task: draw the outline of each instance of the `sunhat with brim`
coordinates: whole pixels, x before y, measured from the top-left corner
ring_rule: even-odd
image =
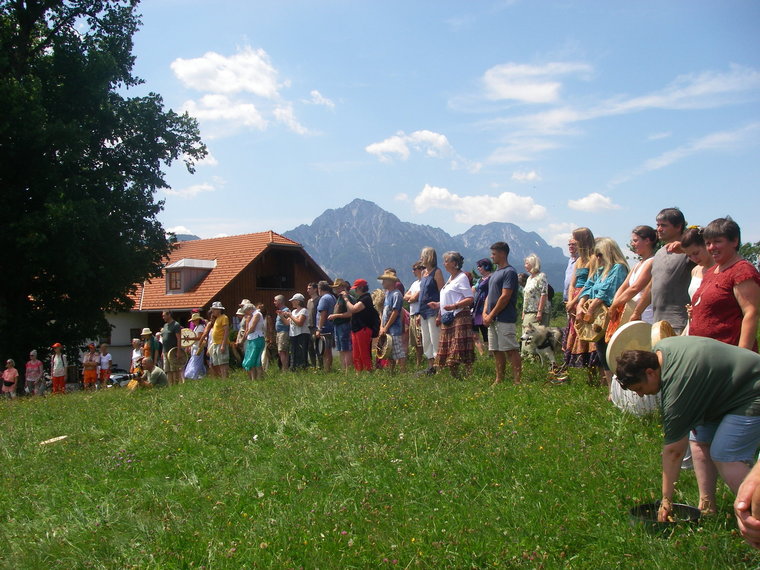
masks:
[[[191,321],[198,321],[202,320],[202,318],[200,314],[196,312],[192,314],[190,318]]]
[[[352,289],[356,289],[358,287],[368,287],[368,283],[366,280],[362,279],[356,279],[353,284]]]
[[[337,288],[343,286],[349,287],[349,283],[344,280],[340,278],[337,278],[333,284],[332,283],[331,288]]]
[[[671,325],[666,321],[659,321],[651,325],[643,321],[633,321],[620,326],[612,336],[608,344],[606,353],[608,365],[613,372],[617,366],[617,360],[626,350],[638,350],[651,351],[654,345],[662,339],[675,335]]]
[[[397,281],[399,280],[396,274],[391,272],[386,272],[376,278],[379,280],[390,280]]]
[[[239,307],[236,312],[236,316],[242,316],[244,315],[244,311],[242,307]]]
[[[289,300],[289,302],[295,301],[297,300],[303,302],[305,301],[305,299],[304,295],[300,293],[295,293]]]
[[[251,302],[248,298],[241,300],[241,302],[239,304],[240,307],[251,304]]]
[[[225,308],[220,301],[216,301],[214,302],[213,302],[210,308],[212,310],[216,309],[219,310],[225,310]]]
[[[388,359],[391,353],[392,345],[392,341],[391,336],[386,333],[382,333],[384,334],[379,335],[377,341],[375,350],[375,354],[377,358],[383,360]]]
[[[152,336],[153,333],[152,332],[150,328],[146,327],[142,329],[141,336]]]

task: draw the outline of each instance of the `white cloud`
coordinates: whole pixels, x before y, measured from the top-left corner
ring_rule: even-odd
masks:
[[[485,162],[499,164],[526,162],[535,160],[539,154],[545,151],[557,148],[561,145],[557,143],[546,139],[514,137],[516,138],[508,140],[502,145],[495,149]]]
[[[202,193],[215,191],[215,187],[213,185],[206,183],[202,183],[200,184],[192,185],[182,189],[177,190],[170,188],[163,189],[166,195],[175,196],[185,199],[191,199]]]
[[[186,101],[183,109],[201,121],[205,137],[212,138],[229,135],[244,127],[265,131],[271,125],[277,123],[284,125],[293,132],[302,135],[310,134],[310,130],[299,122],[292,102],[283,97],[282,90],[290,86],[290,81],[281,81],[277,70],[264,50],[245,46],[230,57],[211,51],[198,58],[188,59],[178,58],[171,63],[171,68],[182,84],[203,94],[198,98]],[[312,89],[308,103],[334,107],[334,103],[321,95],[318,91]]]
[[[217,94],[211,94],[201,97],[198,101],[190,100],[183,105],[184,110],[201,121],[221,121],[237,127],[246,126],[262,130],[266,129],[268,123],[253,103],[232,100],[225,95]]]
[[[652,141],[656,140],[660,140],[671,137],[672,136],[672,132],[667,132],[653,133],[647,137],[647,140]]]
[[[559,223],[552,223],[540,230],[541,235],[545,235],[548,236],[547,242],[551,245],[561,247],[566,256],[568,254],[567,243],[571,236],[574,229],[578,227],[578,224],[571,222],[561,222]]]
[[[638,96],[617,95],[583,107],[566,105],[554,107],[542,112],[503,117],[482,123],[487,127],[506,133],[500,147],[494,150],[488,162],[499,163],[534,161],[541,152],[560,146],[556,137],[582,133],[579,127],[581,123],[592,120],[641,112],[654,109],[679,110],[694,110],[725,106],[755,97],[760,90],[760,70],[732,64],[726,71],[709,71],[679,76],[662,89]],[[660,133],[658,138],[664,138],[665,133]]]
[[[289,104],[284,104],[275,108],[274,113],[275,118],[280,122],[284,124],[292,131],[298,134],[304,135],[309,133],[308,129],[299,123],[295,116],[292,105],[288,103]]]
[[[556,78],[563,75],[574,74],[588,75],[593,71],[592,67],[586,63],[576,62],[552,62],[542,65],[534,65],[511,63],[507,63],[495,66],[487,70],[482,77],[482,81],[486,98],[490,100],[514,100],[526,103],[552,103],[559,100],[561,84]]]
[[[760,132],[760,122],[754,122],[732,131],[721,131],[712,133],[665,152],[656,157],[647,160],[639,167],[628,173],[620,175],[610,182],[608,186],[613,187],[629,181],[645,173],[662,169],[693,155],[710,151],[724,151],[746,146]]]
[[[191,234],[192,236],[193,232],[190,229],[185,226],[181,225],[180,225],[169,228],[165,228],[167,233],[182,234]]]
[[[231,94],[245,92],[269,99],[277,98],[280,86],[277,81],[277,70],[272,66],[268,54],[262,49],[255,50],[246,45],[234,55],[227,57],[215,52],[208,52],[199,58],[189,59],[177,58],[170,66],[177,77],[186,87],[205,92]]]
[[[518,182],[532,182],[539,181],[543,178],[534,170],[526,172],[527,171],[517,171],[512,173],[511,179]]]
[[[577,200],[568,200],[568,207],[574,210],[589,212],[596,212],[606,210],[620,209],[622,207],[614,203],[610,197],[595,192],[589,194],[586,196]]]
[[[421,153],[430,158],[449,159],[451,168],[456,169],[463,168],[475,173],[482,167],[481,163],[468,160],[457,153],[449,142],[445,135],[428,130],[419,130],[408,134],[402,131],[382,141],[371,144],[365,147],[365,151],[375,156],[382,162],[391,162],[394,158],[404,161],[409,159],[413,151]]]
[[[310,93],[311,98],[303,102],[312,104],[324,106],[334,110],[336,104],[330,99],[325,97],[317,90],[312,90]]]
[[[402,160],[407,160],[410,156],[412,150],[419,151],[432,158],[439,158],[453,155],[454,151],[445,135],[427,130],[418,130],[407,135],[402,131],[380,142],[371,144],[365,147],[366,152],[377,156],[379,160],[386,162],[390,161],[394,155]]]
[[[409,197],[407,193],[399,193],[394,196],[394,200],[403,202],[409,200]]]
[[[415,210],[420,213],[433,209],[451,210],[455,212],[455,220],[460,223],[477,224],[483,224],[495,221],[534,220],[543,218],[546,214],[546,208],[536,203],[532,197],[520,196],[510,192],[504,192],[497,196],[482,195],[478,196],[460,196],[451,192],[445,188],[425,185],[423,189],[414,199]]]

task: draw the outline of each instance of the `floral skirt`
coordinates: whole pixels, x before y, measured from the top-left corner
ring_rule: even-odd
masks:
[[[455,316],[453,322],[447,325],[441,324],[439,342],[435,362],[435,367],[451,367],[463,364],[468,365],[473,363],[475,359],[474,348],[474,340],[472,316],[469,311],[463,310]]]

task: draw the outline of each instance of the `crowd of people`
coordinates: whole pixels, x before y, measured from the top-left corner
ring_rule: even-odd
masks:
[[[615,240],[594,236],[590,228],[576,228],[568,244],[570,255],[562,290],[568,322],[563,335],[564,366],[587,368],[590,381],[612,386],[615,366],[618,385],[643,397],[661,397],[666,440],[663,456],[663,495],[661,516],[667,518],[675,480],[689,449],[700,492],[700,509],[705,515],[715,511],[715,490],[718,473],[736,493],[755,462],[760,436],[760,357],[757,353],[758,311],[760,307],[760,272],[739,255],[740,228],[732,218],[719,218],[702,227],[687,225],[681,210],[666,207],[655,217],[655,227],[640,224],[631,230],[630,248],[637,258],[632,268]],[[494,385],[510,378],[516,385],[522,382],[522,359],[530,354],[517,335],[518,316],[523,328],[550,325],[553,293],[535,253],[522,260],[526,273],[521,275],[509,261],[510,245],[498,241],[490,246],[490,255],[476,262],[476,272],[465,272],[463,256],[454,250],[443,254],[441,268],[434,248],[424,247],[412,267],[415,280],[407,289],[392,266],[377,277],[382,289],[371,292],[366,280],[309,283],[305,294],[273,297],[271,311],[244,298],[236,311],[237,332],[233,330],[221,302],[212,303],[207,319],[194,310],[185,331],[168,310],[163,313],[164,327],[157,333],[145,328],[140,339],[134,339],[131,369],[145,386],[170,385],[205,376],[227,377],[232,354],[253,380],[263,379],[267,368],[298,371],[310,367],[332,371],[334,350],[341,370],[363,373],[382,367],[405,372],[410,354],[423,374],[432,375],[446,369],[457,379],[468,375],[477,353],[493,356]],[[666,321],[678,337],[659,342],[651,351],[628,351],[616,362],[607,362],[607,324],[641,320],[650,323]],[[90,344],[82,358],[84,387],[89,390],[107,382],[112,364],[107,345]],[[67,363],[60,344],[56,343],[48,366],[54,393],[63,392]],[[44,384],[44,365],[32,350],[24,375],[26,392],[39,394]],[[3,393],[15,394],[19,377],[13,361],[8,359],[3,376]],[[760,536],[760,523],[742,508],[741,527]],[[749,478],[755,491],[760,495],[760,473]],[[518,298],[522,292],[522,312],[518,315]],[[746,492],[741,497],[743,507],[750,501]]]

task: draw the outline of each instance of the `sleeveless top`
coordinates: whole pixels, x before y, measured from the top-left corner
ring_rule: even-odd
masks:
[[[576,279],[575,288],[583,288],[585,285],[589,275],[589,267],[581,267],[576,269],[575,275]]]
[[[702,282],[703,278],[702,277],[692,276],[689,286],[688,291],[689,299],[693,299],[694,295],[700,286]]]
[[[438,269],[436,268],[428,275],[422,277],[420,281],[420,293],[419,300],[420,304],[419,313],[423,318],[428,318],[436,315],[439,311],[429,308],[428,303],[432,301],[439,302],[440,300],[440,292],[437,284],[435,280],[435,274]]]
[[[635,283],[642,269],[645,260],[643,260],[634,267],[629,276],[628,284],[631,286]],[[641,316],[642,321],[652,324],[654,323],[654,314],[651,302],[642,313]],[[637,305],[642,295],[641,291],[632,298],[633,303]]]

